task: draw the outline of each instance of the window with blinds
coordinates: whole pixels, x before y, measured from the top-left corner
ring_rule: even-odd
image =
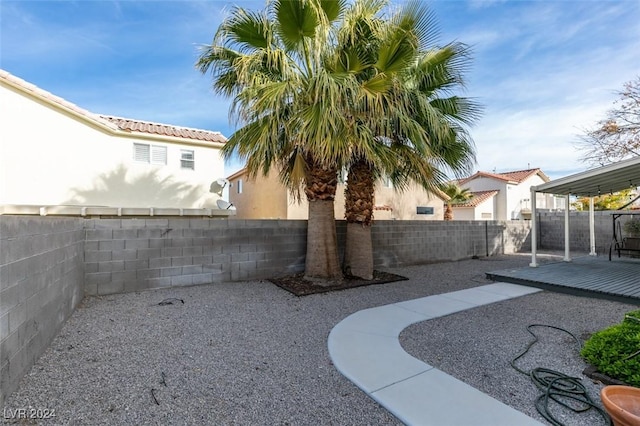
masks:
[[[134,161],[157,165],[167,165],[167,146],[162,146],[145,144],[133,143],[133,157]]]
[[[151,145],[151,164],[163,165],[167,165],[167,148],[162,146],[157,146]]]
[[[192,150],[181,150],[181,168],[183,169],[194,170],[195,168],[195,160],[194,151]]]

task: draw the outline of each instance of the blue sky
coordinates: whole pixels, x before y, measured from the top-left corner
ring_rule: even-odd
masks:
[[[490,0],[440,1],[429,2],[438,20],[442,43],[455,40],[472,45],[474,54],[465,95],[478,99],[485,107],[485,115],[472,130],[478,153],[477,170],[498,172],[538,167],[554,178],[586,169],[574,144],[584,128],[594,125],[612,107],[623,84],[640,74],[640,1],[510,1]],[[93,112],[218,131],[229,137],[235,131],[228,119],[229,100],[214,95],[209,77],[200,74],[194,67],[199,46],[210,42],[217,27],[234,4],[254,10],[263,8],[263,1],[115,1],[1,0],[0,5],[0,68]],[[235,171],[240,165],[233,163],[227,166],[227,174]]]

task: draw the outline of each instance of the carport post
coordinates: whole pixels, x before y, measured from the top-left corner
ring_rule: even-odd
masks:
[[[531,267],[537,267],[537,261],[536,257],[537,249],[537,227],[536,220],[537,222],[536,203],[536,189],[534,185],[531,188],[531,253],[532,257],[531,262],[529,265]]]
[[[589,217],[590,239],[590,251],[589,256],[597,256],[596,250],[595,237],[595,230],[594,207],[594,198],[590,196],[589,203]]]
[[[570,253],[570,242],[569,223],[570,201],[570,196],[571,195],[567,194],[565,200],[565,249],[564,262],[571,262]]]

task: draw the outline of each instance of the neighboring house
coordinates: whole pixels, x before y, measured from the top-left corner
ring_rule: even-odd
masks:
[[[64,205],[157,208],[215,209],[218,196],[209,192],[211,182],[224,176],[224,162],[219,151],[227,140],[221,133],[129,119],[94,114],[12,75],[0,69],[0,115],[2,119],[0,130],[0,206],[17,205],[59,206]]]
[[[248,179],[247,172],[244,168],[230,176],[229,200],[237,208],[235,218],[240,219],[308,219],[308,206],[305,196],[299,204],[279,180],[277,173],[273,170],[267,177],[259,176],[253,180]],[[419,187],[413,186],[403,193],[399,193],[393,189],[388,181],[381,181],[376,185],[374,215],[374,220],[442,220],[444,213],[444,201],[449,198],[444,194],[431,195]],[[344,219],[344,183],[339,183],[337,188],[335,202],[335,219]]]
[[[454,220],[494,220],[495,212],[497,208],[497,195],[499,191],[495,190],[486,191],[471,192],[472,196],[467,202],[455,204],[452,205]]]
[[[531,186],[539,185],[550,180],[539,168],[501,173],[478,172],[471,176],[458,182],[459,187],[468,189],[474,196],[466,203],[461,205],[453,205],[454,220],[519,220],[531,218]],[[537,194],[536,205],[539,209],[555,210],[564,207],[564,200],[553,195]]]

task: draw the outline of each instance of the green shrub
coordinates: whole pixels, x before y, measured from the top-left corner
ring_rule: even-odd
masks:
[[[634,324],[640,324],[640,310],[638,310],[634,311],[628,312],[623,320],[623,322],[630,322]]]
[[[631,356],[640,351],[640,321],[636,321],[635,318],[640,319],[640,310],[627,313],[622,323],[606,328],[595,333],[586,341],[581,354],[587,361],[601,372],[613,378],[624,381],[630,385],[640,387],[640,354]]]

